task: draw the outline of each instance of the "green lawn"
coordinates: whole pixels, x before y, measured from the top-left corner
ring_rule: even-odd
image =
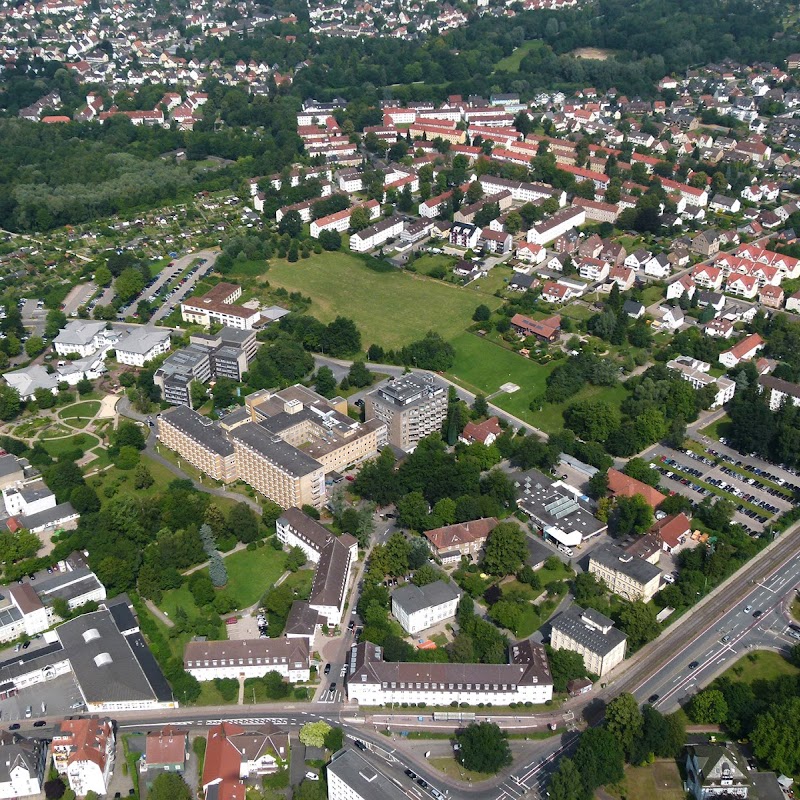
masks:
[[[731,422],[729,417],[725,414],[716,421],[708,426],[700,430],[700,434],[707,436],[717,442],[721,436],[724,438],[729,434]]]
[[[589,308],[581,304],[571,304],[561,309],[559,313],[562,315],[578,321],[585,321],[591,318],[596,313]]]
[[[86,433],[76,434],[76,435],[58,439],[44,439],[41,443],[50,455],[55,458],[59,458],[66,452],[79,448],[85,452],[87,450],[97,446],[100,442],[95,436]]]
[[[540,47],[544,44],[539,40],[525,41],[521,46],[517,47],[510,55],[500,60],[495,67],[495,71],[499,71],[518,72],[522,61],[534,48]]]
[[[641,294],[641,303],[647,307],[653,304],[664,298],[664,290],[662,287],[650,285],[646,287]]]
[[[84,401],[69,406],[58,412],[61,419],[72,419],[80,417],[87,418],[95,416],[98,412],[101,405],[99,401]]]
[[[501,385],[509,381],[520,386],[520,390],[512,395],[503,395],[503,398],[516,398],[521,395],[526,399],[524,406],[526,410],[532,396],[541,394],[545,388],[545,379],[554,368],[555,364],[541,365],[475,334],[464,332],[452,341],[457,356],[448,376],[473,392],[481,392],[487,395],[498,391]],[[493,402],[505,407],[498,397]]]
[[[742,657],[723,673],[722,677],[748,684],[761,680],[770,681],[782,676],[796,676],[800,671],[786,660],[783,656],[778,653],[770,651],[756,651]],[[756,656],[755,661],[751,660],[751,656]]]
[[[641,767],[626,767],[625,776],[620,785],[605,787],[606,793],[612,797],[622,800],[682,800],[686,797],[677,763],[673,760],[658,760],[651,764]]]
[[[415,260],[413,265],[417,273],[426,275],[430,275],[431,270],[438,266],[443,267],[447,272],[452,268],[456,261],[455,257],[442,254],[426,254]]]
[[[483,295],[479,298],[462,288],[399,270],[379,272],[370,269],[359,259],[347,252],[317,254],[293,264],[286,261],[274,261],[267,275],[271,287],[278,286],[310,296],[313,301],[310,313],[327,323],[340,314],[353,318],[360,329],[365,347],[374,342],[386,348],[401,347],[422,337],[429,330],[435,330],[446,339],[452,339],[465,330],[477,305],[484,303],[494,310],[500,303],[499,298]]]
[[[494,776],[484,773],[474,772],[466,769],[451,756],[444,757],[433,757],[427,760],[430,765],[450,778],[456,780],[475,782],[484,781]]]
[[[245,261],[235,261],[234,264],[227,277],[233,278],[238,277],[258,277],[266,274],[267,270],[267,266],[265,260],[247,260]]]
[[[563,411],[570,405],[578,401],[585,400],[602,401],[606,402],[613,408],[618,408],[628,394],[622,384],[611,387],[601,387],[590,385],[584,386],[581,390],[568,400],[562,403],[554,404],[544,403],[541,411],[529,412],[528,416],[534,425],[544,431],[550,433],[563,429]]]

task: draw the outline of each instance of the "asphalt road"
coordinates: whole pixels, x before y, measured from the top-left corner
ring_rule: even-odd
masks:
[[[220,251],[208,250],[202,250],[183,257],[176,262],[176,266],[182,265],[179,271],[185,269],[193,259],[205,259],[206,263],[199,266],[183,285],[157,309],[151,318],[151,322],[155,323],[169,315],[176,306],[185,298],[193,293],[195,285],[212,270]],[[154,287],[150,287],[148,296],[153,293]]]

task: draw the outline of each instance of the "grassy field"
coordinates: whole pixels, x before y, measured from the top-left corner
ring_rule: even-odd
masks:
[[[725,414],[712,424],[700,430],[700,434],[707,436],[715,441],[718,441],[720,437],[726,437],[730,430],[730,418]]]
[[[605,791],[610,795],[621,800],[684,800],[685,796],[679,771],[676,762],[671,760],[659,760],[645,767],[626,767],[625,776],[620,786],[605,787]]]
[[[66,452],[79,448],[85,451],[99,445],[99,440],[91,434],[81,433],[66,438],[54,439],[46,439],[41,442],[43,446],[52,457],[58,458]]]
[[[267,270],[267,266],[265,260],[247,260],[245,261],[235,261],[231,270],[227,275],[231,278],[240,277],[258,277],[266,274]]]
[[[95,416],[98,412],[101,405],[99,401],[83,401],[70,406],[59,411],[59,417],[63,419],[86,418]]]
[[[786,660],[783,656],[778,653],[770,651],[755,651],[739,659],[730,668],[724,672],[722,677],[748,684],[761,680],[770,681],[785,675],[796,676],[800,671]],[[749,656],[756,656],[755,661],[751,660]]]
[[[499,71],[518,72],[522,61],[533,49],[542,46],[542,42],[534,40],[525,42],[514,50],[511,54],[498,62],[495,67],[495,71]]]
[[[448,272],[456,262],[456,257],[441,254],[426,254],[417,259],[413,263],[414,267],[419,274],[430,275],[431,271],[438,266],[443,267]]]
[[[509,397],[524,395],[527,399],[526,408],[533,396],[541,394],[545,388],[545,380],[555,365],[541,365],[476,335],[464,332],[452,341],[457,355],[448,376],[473,392],[481,392],[488,395],[499,390],[500,386],[507,382],[512,382],[520,386],[520,391]]]
[[[446,756],[448,757],[436,757],[428,759],[428,763],[437,770],[448,776],[449,778],[466,782],[477,782],[487,780],[493,775],[469,771],[456,761],[454,757]]]
[[[501,302],[498,298],[483,295],[479,298],[462,288],[401,271],[377,272],[366,267],[361,260],[347,253],[338,252],[315,255],[292,264],[286,261],[274,261],[267,275],[270,285],[283,287],[290,291],[299,291],[313,299],[310,313],[327,323],[340,314],[353,318],[360,329],[365,347],[374,342],[388,348],[400,347],[420,338],[429,330],[435,330],[448,340],[463,332],[470,323],[475,308],[482,302],[494,310]]]
[[[791,613],[794,619],[800,622],[800,600],[795,600],[792,604],[791,609]]]

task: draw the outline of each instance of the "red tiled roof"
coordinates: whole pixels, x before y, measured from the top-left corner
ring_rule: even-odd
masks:
[[[468,422],[464,428],[462,434],[463,438],[470,441],[478,441],[484,444],[487,437],[491,434],[499,437],[502,433],[497,417],[492,417],[480,423]]]
[[[689,520],[684,513],[679,513],[681,514],[668,516],[661,520],[656,522],[651,531],[655,532],[665,544],[672,548],[676,547],[680,542],[680,538],[691,533],[691,526]]]
[[[665,499],[664,495],[654,488],[638,480],[624,474],[613,468],[608,470],[608,488],[610,493],[615,496],[631,497],[637,494],[641,495],[652,507],[656,507]]]
[[[427,531],[424,534],[434,548],[441,551],[450,549],[461,544],[470,543],[485,539],[498,523],[497,518],[492,517],[461,523]]]

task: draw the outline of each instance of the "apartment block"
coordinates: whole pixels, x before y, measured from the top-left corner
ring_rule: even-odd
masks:
[[[184,321],[193,322],[208,327],[213,323],[218,323],[222,325],[242,329],[252,329],[260,317],[260,309],[234,304],[241,297],[242,291],[240,286],[233,284],[222,282],[213,287],[206,295],[191,298],[181,303],[181,314]]]
[[[164,400],[172,405],[184,405],[192,407],[190,387],[192,382],[206,383],[211,377],[211,367],[210,354],[207,348],[191,344],[188,346],[170,355],[156,371],[154,375],[154,383],[161,389]]]
[[[419,587],[410,582],[393,592],[391,597],[392,613],[407,633],[413,635],[430,628],[442,621],[453,618],[456,614],[460,593],[450,584],[441,580]]]
[[[602,677],[625,658],[627,638],[625,634],[615,628],[612,620],[593,609],[582,609],[574,604],[551,621],[551,647],[555,650],[563,649],[578,653],[583,656],[585,666],[589,672]]]
[[[378,770],[354,749],[345,749],[334,755],[326,770],[328,800],[407,800],[407,794],[393,783],[390,778]]]
[[[259,424],[250,422],[233,429],[228,435],[234,447],[236,470],[239,477],[265,496],[285,508],[306,505],[321,508],[325,501],[325,469],[320,462],[288,443]]]
[[[610,591],[628,600],[640,600],[647,603],[660,588],[661,578],[660,569],[642,558],[629,554],[614,544],[594,551],[591,555],[589,562],[589,572],[604,581]]]
[[[528,640],[511,646],[508,664],[480,664],[393,662],[383,661],[383,648],[368,641],[351,646],[349,659],[347,688],[348,698],[361,704],[373,706],[391,703],[423,702],[429,705],[446,705],[454,701],[471,705],[490,703],[494,705],[506,705],[512,702],[542,703],[552,699],[553,684],[548,661],[543,647]]]
[[[271,671],[277,672],[286,680],[292,683],[309,680],[309,653],[307,640],[302,639],[271,638],[215,641],[191,641],[186,644],[184,652],[184,668],[200,682],[228,678],[238,679],[241,675],[247,678],[262,677]]]
[[[422,438],[440,430],[446,416],[448,396],[446,386],[430,375],[421,373],[410,373],[394,380],[368,394],[366,398],[365,411],[367,421],[377,419],[386,424],[388,432],[388,442],[406,451],[412,451]]]
[[[217,423],[201,415],[184,405],[180,405],[161,414],[157,421],[157,434],[160,441],[191,464],[215,480],[225,483],[233,482],[238,478],[234,448]]]

